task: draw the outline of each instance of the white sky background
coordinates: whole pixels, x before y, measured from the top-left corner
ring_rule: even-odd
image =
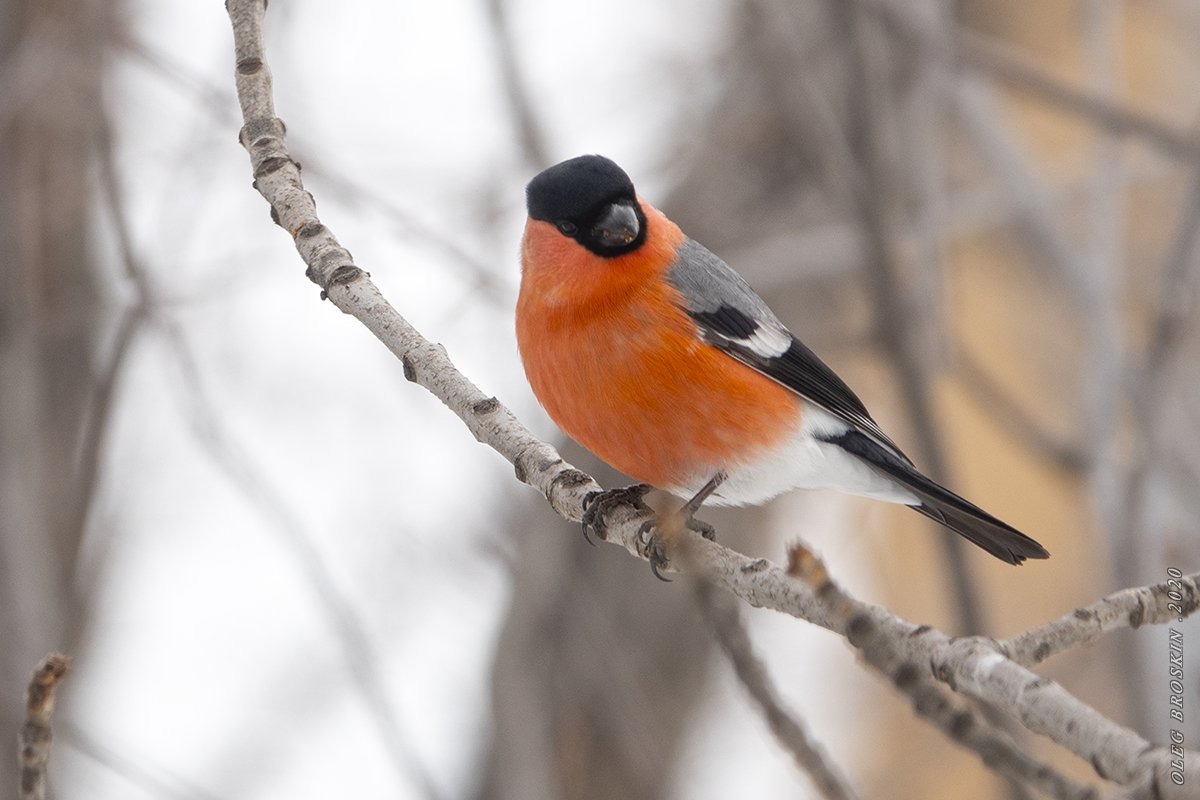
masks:
[[[403,380],[399,363],[358,324],[321,302],[286,234],[271,223],[238,143],[230,27],[221,3],[149,2],[129,5],[132,36],[181,67],[182,83],[129,54],[119,54],[109,93],[120,139],[119,162],[135,245],[194,361],[203,397],[197,398],[161,325],[143,334],[123,377],[88,546],[106,571],[90,649],[76,665],[53,758],[55,785],[62,798],[390,798],[418,796],[390,759],[349,673],[345,652],[287,537],[307,538],[368,633],[392,713],[445,796],[469,792],[488,731],[490,650],[506,601],[505,532],[492,526],[491,515],[505,498],[530,490],[514,482],[509,464],[481,445],[430,395]],[[541,435],[554,433],[523,381],[511,328],[527,166],[520,160],[482,1],[326,3],[273,1],[267,15],[268,59],[275,75],[276,103],[323,219],[398,308],[486,392],[496,394]],[[513,23],[553,160],[599,151],[626,165],[648,198],[663,193],[676,125],[698,110],[718,85],[708,55],[724,21],[720,2],[611,0],[603,4],[525,0],[515,3]],[[720,697],[682,763],[684,797],[727,797],[753,773],[767,795],[804,796],[809,790],[722,667]],[[788,666],[776,672],[792,702],[810,715],[840,759],[854,753],[849,732],[827,726],[847,714],[846,699],[827,688],[850,658],[837,641],[798,624],[759,614],[752,619],[762,635],[788,626],[771,655]],[[502,288],[498,303],[476,292],[470,269],[400,225],[366,195],[381,197],[487,265]],[[327,175],[362,187],[355,197],[335,189]],[[219,89],[210,106],[192,89]]]

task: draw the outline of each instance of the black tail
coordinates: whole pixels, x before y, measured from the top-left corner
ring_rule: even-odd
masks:
[[[1048,551],[1034,540],[920,473],[903,457],[891,451],[857,430],[850,430],[837,436],[826,439],[865,461],[877,470],[896,480],[917,497],[922,503],[910,507],[959,534],[996,557],[1010,564],[1019,565],[1027,558],[1044,559],[1049,557]]]

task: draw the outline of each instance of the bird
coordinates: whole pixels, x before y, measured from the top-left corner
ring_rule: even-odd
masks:
[[[683,523],[711,537],[711,528],[691,516],[702,506],[758,505],[791,490],[825,488],[908,506],[1011,565],[1050,556],[1041,544],[921,473],[877,423],[851,388],[809,348],[795,337],[740,275],[640,196],[625,170],[603,155],[582,155],[551,166],[534,176],[526,186],[527,218],[520,246],[521,277],[515,313],[517,346],[530,388],[549,416],[568,436],[640,484],[590,495],[584,507],[601,508],[594,500],[637,501],[651,486],[689,501],[679,510]],[[669,556],[662,546],[647,548],[656,577]]]

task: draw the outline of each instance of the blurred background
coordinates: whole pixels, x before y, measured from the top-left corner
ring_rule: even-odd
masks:
[[[0,733],[14,740],[29,672],[53,648],[75,658],[58,710],[50,779],[57,798],[698,798],[815,796],[744,696],[705,628],[685,581],[663,584],[617,547],[591,547],[433,398],[404,380],[400,365],[360,326],[320,300],[286,234],[270,222],[239,145],[230,28],[222,4],[116,0],[0,0]],[[794,331],[852,384],[882,424],[925,470],[1046,544],[1054,558],[1017,569],[968,551],[910,511],[827,493],[794,493],[763,508],[706,513],[729,546],[777,560],[797,537],[819,551],[846,588],[907,618],[952,632],[1009,636],[1113,591],[1200,566],[1200,331],[1196,311],[1200,206],[1200,3],[1195,0],[612,0],[599,6],[535,0],[329,3],[275,0],[267,13],[267,47],[280,115],[322,217],[398,308],[488,394],[496,394],[540,435],[559,441],[525,385],[512,333],[525,181],[544,166],[587,151],[607,154],[627,168],[642,194],[742,273]],[[866,798],[1014,797],[979,762],[923,723],[833,635],[770,612],[746,610],[747,625],[783,694]],[[1050,660],[1039,671],[1156,743],[1167,740],[1166,630],[1144,628]],[[1038,754],[1085,780],[1091,770],[1051,745],[1035,742]],[[566,457],[612,486],[624,480],[561,441]],[[0,797],[16,796],[15,758],[0,760]],[[1188,646],[1190,697],[1200,690],[1194,646]]]

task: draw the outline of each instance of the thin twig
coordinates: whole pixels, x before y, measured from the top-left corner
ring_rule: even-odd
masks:
[[[1140,359],[1141,369],[1130,369],[1137,377],[1134,382],[1147,396],[1143,401],[1160,394],[1161,373],[1173,349],[1179,342],[1188,324],[1194,322],[1198,288],[1194,284],[1200,260],[1195,257],[1200,239],[1200,169],[1196,169],[1193,174],[1185,202],[1181,206],[1177,226],[1159,271],[1160,277],[1158,300],[1148,345]],[[1142,408],[1137,415],[1144,418],[1149,415],[1149,409]]]
[[[1167,395],[1167,379],[1172,356],[1184,342],[1188,326],[1194,322],[1197,293],[1195,279],[1199,261],[1195,256],[1200,230],[1200,170],[1196,170],[1180,213],[1175,233],[1164,255],[1160,271],[1158,297],[1148,343],[1136,362],[1126,364],[1127,387],[1135,424],[1140,434],[1127,475],[1120,517],[1113,527],[1119,532],[1132,532],[1137,524],[1146,501],[1146,490],[1152,466],[1179,438],[1173,426],[1161,424],[1169,415],[1163,413],[1163,400]],[[1196,470],[1195,463],[1185,463],[1189,471]]]
[[[1082,308],[1083,364],[1079,409],[1088,463],[1086,486],[1091,502],[1095,528],[1105,539],[1114,583],[1121,587],[1141,582],[1148,573],[1148,531],[1122,525],[1130,510],[1125,504],[1138,478],[1124,465],[1122,425],[1126,399],[1124,365],[1127,359],[1125,311],[1122,301],[1123,197],[1118,190],[1121,169],[1120,146],[1109,127],[1099,126],[1091,130],[1090,174],[1084,179],[1089,191],[1086,203],[1086,226],[1080,248],[1088,267],[1083,276]],[[1118,86],[1117,62],[1119,13],[1112,0],[1088,0],[1081,7],[1081,28],[1087,78],[1092,90],[1113,94]],[[1141,730],[1150,729],[1151,689],[1146,681],[1128,681],[1120,684],[1129,712],[1129,724]],[[1117,651],[1116,674],[1143,674],[1149,669],[1146,652],[1127,643]]]
[[[696,581],[695,589],[701,610],[716,639],[730,661],[739,680],[759,707],[777,741],[790,752],[799,768],[806,773],[823,797],[833,800],[853,800],[857,797],[839,768],[832,762],[819,743],[813,740],[807,728],[793,710],[785,708],[764,665],[755,652],[734,599],[724,592],[718,593],[711,581],[701,578]]]
[[[1090,644],[1111,631],[1151,624],[1163,624],[1182,619],[1200,607],[1200,572],[1170,582],[1123,590],[1062,616],[1058,619],[1000,642],[998,648],[1015,662],[1024,666],[1032,666],[1066,650]]]
[[[55,695],[58,684],[67,673],[70,663],[69,658],[63,654],[51,653],[42,660],[36,669],[28,687],[25,719],[20,735],[20,800],[46,800],[46,773],[52,739],[51,723],[55,704]]]
[[[1139,546],[1139,531],[1128,536],[1112,524],[1120,515],[1122,473],[1119,432],[1124,397],[1121,370],[1124,359],[1122,312],[1119,301],[1120,277],[1119,271],[1121,196],[1116,190],[1120,168],[1119,152],[1109,130],[1103,127],[1093,132],[1086,229],[1083,248],[1082,300],[1085,365],[1080,406],[1084,438],[1088,446],[1088,486],[1097,525],[1107,537],[1117,585],[1127,585],[1141,579],[1145,572],[1139,568],[1144,547]],[[1110,0],[1089,0],[1083,7],[1082,18],[1087,69],[1091,82],[1102,90],[1116,86],[1116,10]]]
[[[392,227],[397,234],[412,238],[447,257],[450,263],[456,265],[462,278],[471,283],[465,294],[473,297],[478,294],[492,304],[510,303],[516,290],[498,272],[496,266],[471,253],[455,238],[440,231],[382,193],[365,184],[352,180],[343,173],[324,169],[320,162],[313,159],[306,159],[304,169],[307,174],[314,176],[342,202],[352,208],[360,208],[380,214]]]

